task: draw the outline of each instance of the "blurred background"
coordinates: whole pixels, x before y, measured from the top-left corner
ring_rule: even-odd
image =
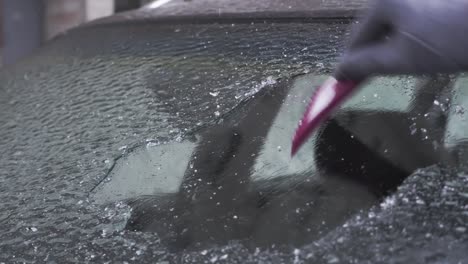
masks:
[[[30,54],[43,43],[49,39],[66,30],[91,20],[110,15],[114,13],[136,9],[152,1],[153,0],[0,0],[0,25],[2,29],[0,36],[0,66],[11,64]]]

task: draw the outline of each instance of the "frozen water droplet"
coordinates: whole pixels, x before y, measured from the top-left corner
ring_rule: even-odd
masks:
[[[387,209],[393,207],[395,204],[395,197],[391,196],[389,197],[388,197],[381,203],[381,207],[384,209]]]
[[[208,251],[206,250],[204,250],[199,253],[204,256],[207,255]]]
[[[439,106],[440,104],[441,103],[437,100],[434,100],[434,105],[435,105]]]
[[[39,230],[35,227],[31,227],[30,229],[32,232],[36,232]]]
[[[416,199],[416,204],[423,205],[425,204],[425,202],[419,198]]]
[[[461,105],[456,105],[455,108],[455,113],[461,115],[462,115],[466,112],[465,111],[464,107],[460,106]]]
[[[293,252],[294,256],[295,256],[293,264],[294,263],[299,263],[299,258],[300,250],[296,248],[296,250],[295,248]]]
[[[327,258],[327,262],[330,263],[337,263],[339,262],[339,258],[333,255],[329,255]]]
[[[219,111],[215,111],[214,114],[215,116],[219,117],[220,116],[220,112]]]
[[[414,124],[411,124],[409,128],[410,130],[411,135],[413,135],[417,133],[417,128],[416,123],[412,123]]]
[[[157,143],[155,142],[149,142],[145,145],[148,147],[152,147],[157,146]]]
[[[282,151],[282,147],[281,146],[277,146],[277,150],[281,152]]]
[[[238,217],[239,216],[235,215],[234,214],[233,219],[238,219]]]
[[[260,252],[260,248],[256,247],[255,250],[254,254],[255,256],[259,254]]]

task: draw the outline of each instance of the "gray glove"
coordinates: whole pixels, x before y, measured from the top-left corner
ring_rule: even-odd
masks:
[[[340,80],[348,79],[355,80],[362,80],[373,75],[382,74],[419,74],[452,73],[468,70],[468,0],[376,0],[363,22],[359,25],[352,35],[350,45],[335,73],[335,77]]]

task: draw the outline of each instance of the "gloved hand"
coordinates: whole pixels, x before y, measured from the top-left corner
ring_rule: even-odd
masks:
[[[468,70],[468,0],[376,0],[362,23],[358,25],[351,38],[350,45],[335,73],[335,77],[339,80],[362,80],[373,75],[413,74],[453,73]]]

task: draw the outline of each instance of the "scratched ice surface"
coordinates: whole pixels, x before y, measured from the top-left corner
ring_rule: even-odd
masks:
[[[347,26],[339,23],[226,24],[169,26],[143,24],[91,27],[74,31],[51,42],[31,58],[0,72],[0,146],[2,150],[0,162],[0,262],[93,262],[166,263],[171,262],[204,263],[312,262],[399,263],[417,262],[438,263],[467,261],[468,179],[463,171],[446,171],[436,167],[421,170],[409,178],[394,195],[369,211],[362,212],[329,234],[298,248],[293,247],[271,248],[267,250],[249,250],[236,241],[194,252],[169,252],[157,234],[123,230],[132,211],[124,202],[94,203],[89,195],[92,189],[108,176],[121,156],[146,148],[156,148],[169,142],[181,142],[180,150],[190,149],[191,140],[184,137],[191,132],[221,122],[227,113],[240,107],[260,90],[282,79],[291,79],[298,74],[311,73],[328,74],[341,46],[340,42]],[[282,144],[269,146],[279,152]],[[462,115],[463,107],[462,101],[457,111]]]

